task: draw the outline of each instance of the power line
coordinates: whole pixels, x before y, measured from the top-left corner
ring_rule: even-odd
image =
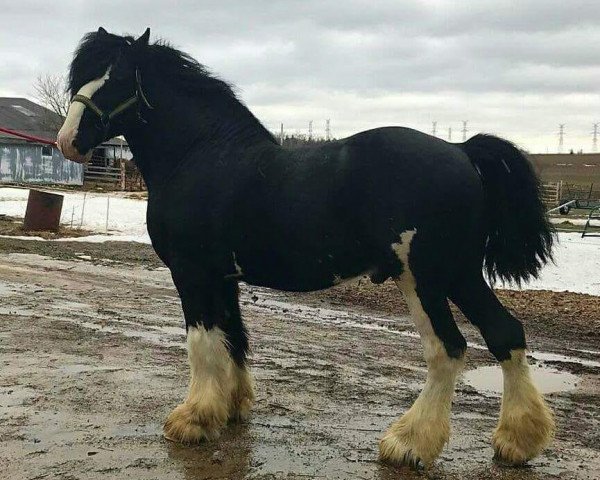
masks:
[[[326,139],[328,142],[331,138],[330,121],[330,119],[326,119]]]
[[[465,142],[467,138],[466,138],[468,130],[467,127],[468,120],[463,120],[462,123],[463,123],[462,134],[462,141]]]
[[[598,129],[599,125],[598,123],[594,123],[593,126],[593,141],[592,150],[593,152],[597,152],[598,150]]]
[[[437,136],[437,121],[433,121],[432,124],[432,130],[431,132],[432,136]]]
[[[448,141],[452,141],[452,127],[449,127],[448,132]]]

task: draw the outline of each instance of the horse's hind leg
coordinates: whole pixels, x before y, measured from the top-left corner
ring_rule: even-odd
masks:
[[[426,383],[421,393],[412,406],[400,419],[390,426],[380,442],[380,459],[394,463],[416,466],[420,463],[428,465],[439,455],[449,438],[450,429],[449,425],[451,404],[457,377],[463,366],[466,342],[457,328],[449,308],[445,294],[432,277],[429,283],[427,273],[421,274],[411,255],[411,265],[409,265],[408,254],[411,247],[412,232],[407,232],[401,235],[401,242],[392,246],[403,264],[404,271],[396,282],[406,298],[413,320],[420,334],[428,370]]]
[[[531,379],[525,351],[526,345],[522,324],[505,309],[478,271],[471,279],[461,282],[455,286],[451,299],[463,312],[468,319],[479,328],[490,351],[498,360],[502,368],[504,380],[504,389],[499,423],[494,432],[492,441],[495,452],[495,458],[503,462],[519,465],[538,455],[551,440],[555,429],[553,416]]]
[[[236,281],[222,281],[202,282],[197,270],[188,275],[183,272],[173,271],[173,278],[180,294],[187,327],[188,356],[190,365],[190,380],[187,398],[171,412],[164,426],[165,438],[187,444],[197,443],[204,439],[216,438],[228,421],[242,419],[248,414],[254,398],[252,382],[246,364],[246,355],[248,347],[247,335],[243,325],[238,304],[238,287]]]

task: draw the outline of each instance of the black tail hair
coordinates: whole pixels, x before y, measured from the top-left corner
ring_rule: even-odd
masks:
[[[481,174],[486,195],[486,207],[488,230],[488,235],[485,253],[485,269],[491,281],[499,278],[503,281],[513,281],[519,285],[532,277],[537,278],[541,267],[552,258],[552,247],[554,239],[554,230],[548,220],[540,195],[540,183],[531,163],[524,152],[508,141],[491,135],[480,134],[473,137],[463,144],[462,147]]]

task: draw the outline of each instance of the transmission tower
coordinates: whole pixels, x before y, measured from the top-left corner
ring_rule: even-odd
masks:
[[[437,136],[437,121],[433,121],[432,124],[432,136]]]
[[[331,138],[330,121],[330,119],[326,119],[326,139],[328,142]]]
[[[308,132],[308,139],[311,140],[312,140],[313,136],[313,120],[309,121]]]
[[[462,134],[462,141],[465,142],[466,142],[468,129],[467,130],[467,126],[468,120],[463,120],[462,123],[463,123]]]
[[[284,141],[284,126],[282,122],[280,125],[280,144],[283,145]]]
[[[558,153],[562,153],[563,152],[564,138],[565,132],[564,130],[565,124],[559,124],[559,130],[558,135],[559,139],[558,146]]]
[[[448,132],[448,141],[452,141],[452,127],[449,127]]]
[[[599,124],[598,123],[594,123],[593,126],[593,141],[592,150],[593,152],[597,152],[598,150],[598,128]]]

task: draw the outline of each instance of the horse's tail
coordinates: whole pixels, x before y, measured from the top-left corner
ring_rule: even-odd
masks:
[[[551,250],[554,238],[554,231],[546,216],[545,209],[540,196],[540,184],[532,165],[525,154],[510,142],[490,135],[476,135],[461,146],[482,175],[486,199],[487,231],[487,241],[485,249],[485,269],[491,281],[499,278],[504,281],[513,281],[518,284],[533,277],[537,277],[542,266],[553,257]]]

